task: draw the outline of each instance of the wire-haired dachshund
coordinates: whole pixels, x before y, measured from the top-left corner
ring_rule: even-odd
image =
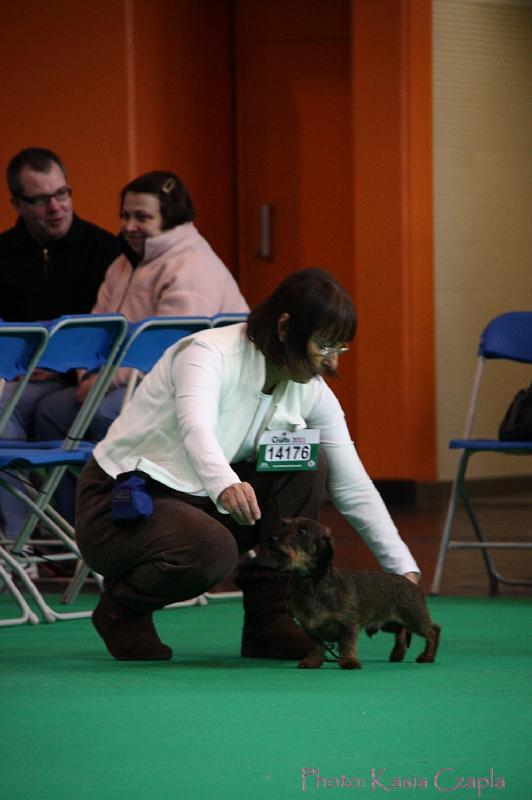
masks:
[[[426,639],[425,650],[416,658],[417,662],[434,662],[441,628],[431,620],[424,595],[419,587],[400,575],[366,571],[345,571],[332,566],[333,542],[329,530],[316,521],[302,517],[283,521],[280,534],[270,538],[270,548],[281,570],[290,574],[290,603],[293,614],[312,642],[310,653],[298,664],[300,668],[319,668],[323,663],[325,650],[329,644],[338,642],[340,669],[361,669],[356,653],[356,642],[361,628],[368,626],[382,627],[395,632],[395,642],[389,661],[400,661],[404,658],[412,632]]]

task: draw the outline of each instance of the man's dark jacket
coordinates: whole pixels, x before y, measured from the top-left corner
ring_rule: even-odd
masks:
[[[105,230],[74,215],[72,226],[63,238],[41,245],[29,235],[23,221],[19,219],[14,227],[0,234],[0,318],[6,321],[39,321],[51,320],[64,314],[89,313],[96,300],[98,289],[104,278],[107,268],[120,252],[117,237]]]

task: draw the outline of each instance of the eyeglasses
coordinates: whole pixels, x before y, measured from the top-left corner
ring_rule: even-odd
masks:
[[[350,347],[346,344],[340,345],[341,346],[328,345],[318,339],[314,337],[313,340],[317,347],[321,356],[337,355],[345,353],[349,351]]]
[[[37,208],[43,208],[47,207],[52,199],[56,200],[58,202],[63,202],[72,195],[72,188],[68,186],[65,186],[60,188],[53,193],[49,194],[39,194],[32,197],[21,195],[17,195],[17,198]]]

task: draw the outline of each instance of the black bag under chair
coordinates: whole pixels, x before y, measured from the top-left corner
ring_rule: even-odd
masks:
[[[499,427],[499,441],[532,441],[532,381],[527,389],[522,389],[516,394],[505,415]]]
[[[510,457],[532,457],[532,386],[518,393],[511,405],[499,430],[499,438],[473,438],[472,433],[480,386],[485,364],[505,360],[528,365],[532,363],[532,311],[504,313],[491,320],[482,332],[477,353],[477,366],[467,414],[463,438],[450,440],[448,447],[461,452],[453,482],[436,565],[430,590],[431,594],[438,594],[447,552],[452,549],[475,549],[481,553],[488,576],[490,594],[496,594],[499,584],[518,586],[531,586],[532,580],[504,577],[496,568],[491,551],[504,550],[530,550],[532,546],[532,529],[525,530],[521,536],[514,541],[504,540],[496,541],[485,535],[471,495],[468,491],[467,470],[471,457],[478,458],[487,453],[495,453]],[[462,506],[475,535],[474,540],[460,540],[451,538],[458,504]],[[528,435],[523,435],[523,427],[528,424]]]

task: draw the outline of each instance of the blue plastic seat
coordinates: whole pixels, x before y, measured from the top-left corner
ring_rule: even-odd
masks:
[[[504,577],[496,568],[489,551],[497,549],[532,549],[532,541],[496,541],[487,538],[481,526],[471,497],[466,488],[466,475],[469,462],[473,456],[484,453],[497,453],[509,456],[532,456],[532,441],[501,441],[493,439],[471,437],[484,369],[487,361],[504,360],[532,364],[532,312],[508,312],[494,318],[485,328],[481,335],[478,351],[477,367],[472,389],[463,437],[449,441],[450,449],[462,451],[454,479],[431,588],[431,594],[438,594],[447,551],[451,549],[476,549],[481,551],[489,580],[490,592],[495,595],[499,583],[510,585],[532,585],[531,581],[515,580]],[[463,541],[451,539],[458,502],[463,505],[475,535],[475,541]]]
[[[184,337],[204,329],[241,322],[247,318],[247,314],[220,314],[212,318],[206,317],[149,317],[137,323],[130,323],[128,333],[116,361],[117,367],[127,367],[132,370],[124,397],[123,406],[129,401],[136,387],[140,374],[148,372],[168,348]],[[74,602],[89,571],[86,565],[81,564],[66,590],[64,596],[64,602],[69,603]],[[208,594],[204,596],[172,605],[179,606],[206,603],[205,597],[213,596]],[[223,597],[240,595],[240,592],[225,593]]]
[[[114,374],[116,357],[127,332],[127,321],[121,314],[82,315],[64,316],[46,325],[47,333],[46,347],[33,362],[29,363],[23,380],[28,381],[35,366],[63,373],[75,368],[97,371],[98,376],[82,405],[65,439],[59,442],[16,442],[0,441],[0,467],[12,472],[39,467],[46,474],[38,491],[29,486],[24,492],[0,475],[0,484],[28,507],[28,514],[11,551],[0,546],[0,562],[22,585],[32,595],[47,623],[58,619],[87,616],[83,611],[66,614],[53,610],[44,599],[23,568],[29,558],[22,554],[38,522],[46,527],[51,538],[61,545],[66,552],[47,556],[46,559],[30,556],[29,561],[80,559],[72,528],[57,512],[51,504],[52,497],[66,469],[83,466],[90,456],[91,448],[83,442],[83,436]],[[23,607],[17,594],[12,591],[12,580],[7,585],[22,611],[22,618],[0,620],[0,625],[15,624],[21,621],[38,621],[34,614],[27,617],[27,608]],[[1,378],[11,376],[7,359],[0,359]]]
[[[45,350],[49,337],[48,329],[44,324],[36,323],[10,323],[0,322],[0,397],[6,381],[18,381],[14,390],[0,415],[0,434],[4,429],[26,385]]]
[[[244,313],[220,313],[211,318],[211,323],[214,328],[218,327],[222,327],[228,325],[243,322],[248,318],[248,314]]]
[[[128,333],[115,360],[115,368],[130,368],[131,372],[124,396],[122,408],[129,401],[135,389],[141,374],[146,373],[151,369],[167,349],[181,339],[198,331],[211,327],[211,319],[207,317],[150,317],[135,323],[130,323],[128,327]],[[64,594],[64,603],[70,603],[74,602],[89,572],[88,566],[80,564],[73,578],[70,582]]]
[[[123,406],[130,399],[141,375],[150,371],[168,347],[173,345],[182,338],[204,329],[211,327],[211,321],[209,317],[181,317],[168,316],[164,317],[149,317],[136,323],[130,323],[127,336],[117,360],[118,367],[131,368],[131,372],[124,397]]]
[[[17,381],[15,389],[11,394],[0,415],[0,434],[5,427],[48,342],[48,330],[44,325],[36,323],[6,323],[2,321],[0,325],[0,395],[4,388],[6,381]],[[37,617],[28,604],[13,580],[12,575],[12,565],[9,552],[5,551],[7,556],[8,562],[0,556],[0,580],[17,603],[22,613],[15,621],[22,623],[29,621],[34,622],[38,621]],[[4,467],[0,459],[0,470]]]

